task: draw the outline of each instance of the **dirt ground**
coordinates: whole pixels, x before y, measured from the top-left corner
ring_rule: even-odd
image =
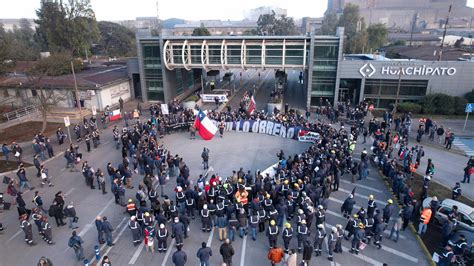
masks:
[[[17,165],[16,161],[12,161],[12,158],[10,158],[10,160],[8,163],[4,160],[0,160],[0,173],[2,173],[18,169],[18,165]],[[24,166],[27,167],[31,166],[31,164],[23,162]]]
[[[18,143],[29,141],[33,139],[34,135],[40,131],[42,127],[42,122],[31,121],[33,122],[27,122],[10,127],[0,131],[0,144],[7,143],[5,144],[10,144],[14,141]],[[46,129],[44,133],[45,135],[50,137],[54,135],[58,127],[63,126],[63,123],[48,123]]]

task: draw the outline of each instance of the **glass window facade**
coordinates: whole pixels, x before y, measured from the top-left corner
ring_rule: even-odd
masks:
[[[391,80],[379,79],[366,79],[364,91],[364,97],[372,100],[375,104],[375,108],[386,108],[390,106],[390,104],[394,103],[396,99],[397,91],[399,80],[395,79]],[[400,83],[399,102],[408,101],[416,101],[421,99],[426,93],[428,82],[428,80],[401,80]]]
[[[158,43],[154,44],[143,44],[142,48],[143,56],[145,83],[147,96],[148,100],[155,101],[164,101],[163,78],[163,74],[162,70],[160,48]]]
[[[337,69],[339,49],[339,40],[329,41],[330,40],[324,41],[315,40],[314,48],[313,63],[311,86],[311,104],[321,102],[319,98],[327,99],[332,103],[334,99],[335,88],[336,84]]]

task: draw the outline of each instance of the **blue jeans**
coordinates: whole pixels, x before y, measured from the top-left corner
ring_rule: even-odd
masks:
[[[209,266],[209,264],[210,266],[209,261],[200,261],[200,266]]]
[[[472,174],[468,173],[466,173],[465,172],[464,177],[462,182],[465,183],[465,182],[470,183],[470,175]]]
[[[391,232],[389,238],[392,239],[392,235],[395,234],[395,239],[392,240],[397,241],[398,241],[399,235],[399,230],[397,230],[393,227],[392,226]]]
[[[107,235],[106,233],[106,241],[108,246],[111,246],[113,244],[112,237],[112,233],[108,233]]]
[[[20,189],[22,189],[26,187],[29,189],[31,189],[30,185],[29,185],[28,181],[20,181]]]
[[[245,234],[245,232],[247,228],[245,227],[240,227],[239,232],[240,230],[240,236],[242,239]]]
[[[425,233],[427,229],[427,224],[425,224],[421,222],[419,224],[418,234],[421,235]]]
[[[255,240],[256,240],[257,236],[257,228],[256,227],[252,227],[251,229],[252,233],[252,239]]]
[[[235,238],[235,229],[231,228],[229,228],[229,239],[233,242]]]
[[[74,221],[74,217],[68,217],[69,223],[69,228],[77,227],[77,223],[75,222]]]
[[[84,255],[83,248],[81,245],[79,248],[76,248],[74,249],[77,260],[80,261],[83,259],[84,259]]]

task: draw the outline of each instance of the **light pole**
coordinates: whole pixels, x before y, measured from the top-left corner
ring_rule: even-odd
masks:
[[[443,50],[445,38],[446,37],[447,27],[448,25],[451,12],[453,3],[454,3],[454,0],[452,0],[450,5],[449,8],[447,17],[444,25],[444,29],[443,33],[442,40],[440,48],[438,55],[438,61],[441,61]]]
[[[77,85],[77,81],[75,73],[73,61],[71,61],[71,66],[74,82],[75,91],[76,97],[76,103],[79,109],[80,121],[82,121],[82,110],[80,100],[80,96]]]
[[[401,84],[402,68],[401,66],[399,69],[399,76],[397,88],[395,103],[394,108],[394,115],[397,111],[397,108],[398,104],[399,96]]]

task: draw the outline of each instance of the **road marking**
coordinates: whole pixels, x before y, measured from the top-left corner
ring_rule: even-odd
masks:
[[[351,182],[347,180],[341,180],[343,179],[339,180],[344,183],[345,183],[356,186],[357,187],[359,187],[369,190],[379,193],[385,193],[381,190],[377,189],[367,186],[355,183],[351,183]]]
[[[112,198],[106,205],[93,219],[90,223],[85,224],[83,228],[78,234],[78,235],[82,237],[94,226],[91,224],[95,224],[95,218],[102,215],[114,201],[116,199]],[[67,252],[70,248],[71,247],[67,247],[63,252],[63,253]]]
[[[136,264],[135,263],[143,249],[144,245],[145,244],[140,244],[139,246],[128,263],[130,265]]]
[[[114,241],[113,244],[116,244],[122,235],[126,228],[128,228],[128,224],[126,222],[122,229],[117,236]],[[101,255],[101,259],[102,258],[108,254],[110,252],[113,247],[114,246],[109,246],[105,253]],[[124,217],[121,221],[117,227],[118,229],[126,219],[126,217]],[[95,260],[95,256],[88,261],[90,261],[90,265],[95,265],[93,264]],[[104,244],[101,248],[100,250],[102,251],[102,250],[106,245]]]
[[[72,188],[64,194],[65,197],[69,196],[75,189],[76,188]]]
[[[244,266],[245,264],[245,257],[246,249],[247,235],[244,235],[242,246],[242,251],[241,255],[240,266]]]
[[[418,259],[405,253],[399,251],[389,247],[382,245],[382,249],[388,252],[403,258],[411,261],[415,263],[418,263]]]
[[[168,247],[169,247],[166,253],[162,263],[161,266],[166,266],[166,263],[168,259],[173,247],[174,247],[175,243],[175,239],[173,237],[173,239]]]
[[[371,264],[378,266],[382,266],[384,264],[381,262],[371,258],[366,255],[363,254],[363,251],[360,252],[361,256],[350,253],[350,249],[345,247],[346,246],[342,246],[343,251],[349,253],[347,254],[352,254],[354,257],[359,258]]]
[[[355,196],[360,198],[367,199],[368,201],[368,196],[364,195],[361,194],[356,191]],[[348,194],[352,193],[351,192],[351,191],[346,190],[342,188],[339,188],[339,191],[344,192]],[[377,203],[382,205],[383,206],[387,205],[386,204],[386,202],[378,200],[375,200],[376,203],[377,201]]]
[[[21,234],[22,230],[20,230],[16,232],[11,238],[7,240],[7,244],[19,235]]]
[[[210,233],[209,237],[207,241],[207,246],[210,247],[211,247],[212,239],[213,241],[214,229],[216,227],[213,227]]]

